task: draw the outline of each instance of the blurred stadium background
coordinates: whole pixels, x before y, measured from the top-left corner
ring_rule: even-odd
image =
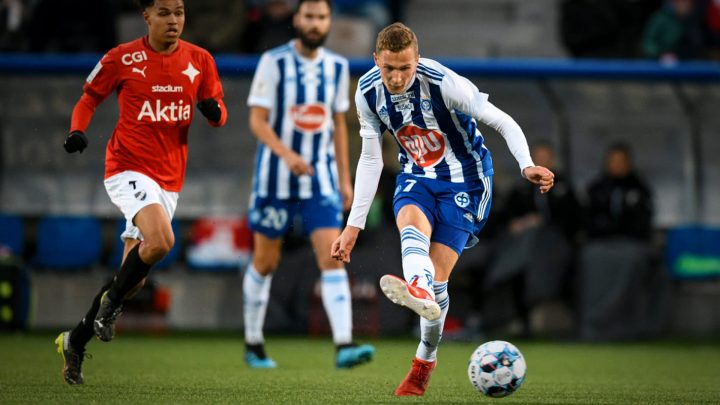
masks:
[[[651,187],[654,205],[651,238],[640,240],[621,235],[593,239],[579,221],[561,269],[550,269],[551,282],[529,263],[552,262],[553,245],[531,247],[524,264],[498,272],[494,270],[508,236],[507,196],[519,177],[515,163],[500,136],[489,129],[483,131],[496,166],[494,212],[481,244],[462,258],[451,282],[452,302],[445,337],[476,340],[495,335],[552,336],[593,341],[720,335],[720,161],[720,64],[712,58],[718,55],[716,1],[696,0],[693,15],[681,21],[686,36],[672,57],[646,54],[643,49],[645,27],[666,2],[643,0],[454,0],[338,1],[329,47],[350,57],[354,81],[370,67],[376,29],[399,18],[417,32],[422,56],[438,59],[467,77],[522,125],[530,144],[546,140],[556,149],[558,165],[585,206],[587,185],[602,172],[605,148],[618,140],[631,146],[636,169]],[[93,1],[11,0],[0,3],[0,246],[0,329],[61,330],[76,323],[100,284],[113,275],[118,263],[120,212],[109,202],[102,184],[104,147],[117,119],[117,103],[111,97],[98,109],[88,132],[91,144],[84,154],[67,155],[62,148],[72,107],[80,96],[83,80],[106,49],[145,34],[144,23],[129,1]],[[288,18],[292,0],[186,1],[188,20],[183,38],[211,49],[218,62],[230,117],[226,127],[212,131],[199,120],[192,127],[186,182],[174,221],[177,245],[166,261],[151,273],[153,281],[124,313],[118,327],[127,330],[242,330],[241,271],[252,250],[245,222],[256,141],[248,129],[246,99],[259,52],[289,39]],[[356,332],[368,336],[409,335],[417,320],[378,295],[376,279],[384,273],[401,273],[398,234],[387,218],[381,192],[374,215],[349,268],[352,273]],[[315,286],[317,275],[309,244],[296,235],[289,235],[282,266],[275,278],[267,322],[268,334],[327,335],[327,323]],[[348,113],[353,168],[358,154],[357,121],[353,110]],[[393,151],[384,160],[392,170]],[[538,286],[546,294],[527,294]]]

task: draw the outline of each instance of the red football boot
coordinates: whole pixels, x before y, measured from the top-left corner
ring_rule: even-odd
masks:
[[[411,368],[405,378],[396,389],[395,396],[422,396],[427,388],[430,380],[431,374],[436,365],[437,361],[429,362],[415,357],[412,362]]]
[[[383,275],[380,280],[381,291],[394,303],[407,307],[422,317],[430,321],[438,319],[441,314],[441,310],[439,306],[435,301],[433,296],[427,291],[414,285],[410,285],[404,280],[398,277],[391,275]]]

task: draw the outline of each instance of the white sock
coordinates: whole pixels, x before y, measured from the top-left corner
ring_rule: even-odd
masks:
[[[243,281],[243,301],[245,342],[248,344],[264,344],[263,326],[270,294],[272,275],[263,276],[259,274],[251,263],[246,270]]]
[[[443,329],[450,302],[447,290],[448,282],[441,282],[435,281],[434,284],[435,299],[441,309],[441,315],[437,320],[429,321],[424,318],[420,317],[421,336],[421,340],[416,353],[417,358],[427,361],[436,361],[437,349],[442,336]]]
[[[432,296],[434,295],[432,285],[435,273],[434,267],[429,255],[430,242],[429,238],[413,226],[407,226],[400,231],[401,242],[403,274],[406,281],[411,284],[417,280],[416,286],[425,290]]]
[[[351,296],[347,273],[344,268],[321,271],[321,294],[324,307],[329,320],[333,336],[333,341],[336,345],[352,343],[352,313]]]

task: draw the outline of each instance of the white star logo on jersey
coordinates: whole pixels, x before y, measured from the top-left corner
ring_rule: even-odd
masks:
[[[200,70],[199,72],[189,61],[187,69],[180,73],[184,74],[190,78],[191,83],[194,83],[194,80],[197,75],[200,74]]]

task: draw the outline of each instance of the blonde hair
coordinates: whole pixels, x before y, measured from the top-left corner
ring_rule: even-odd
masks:
[[[396,22],[386,27],[378,34],[376,44],[376,53],[379,53],[383,50],[387,50],[394,53],[400,52],[407,48],[412,46],[416,54],[418,53],[418,42],[415,33],[405,25],[399,22]]]

